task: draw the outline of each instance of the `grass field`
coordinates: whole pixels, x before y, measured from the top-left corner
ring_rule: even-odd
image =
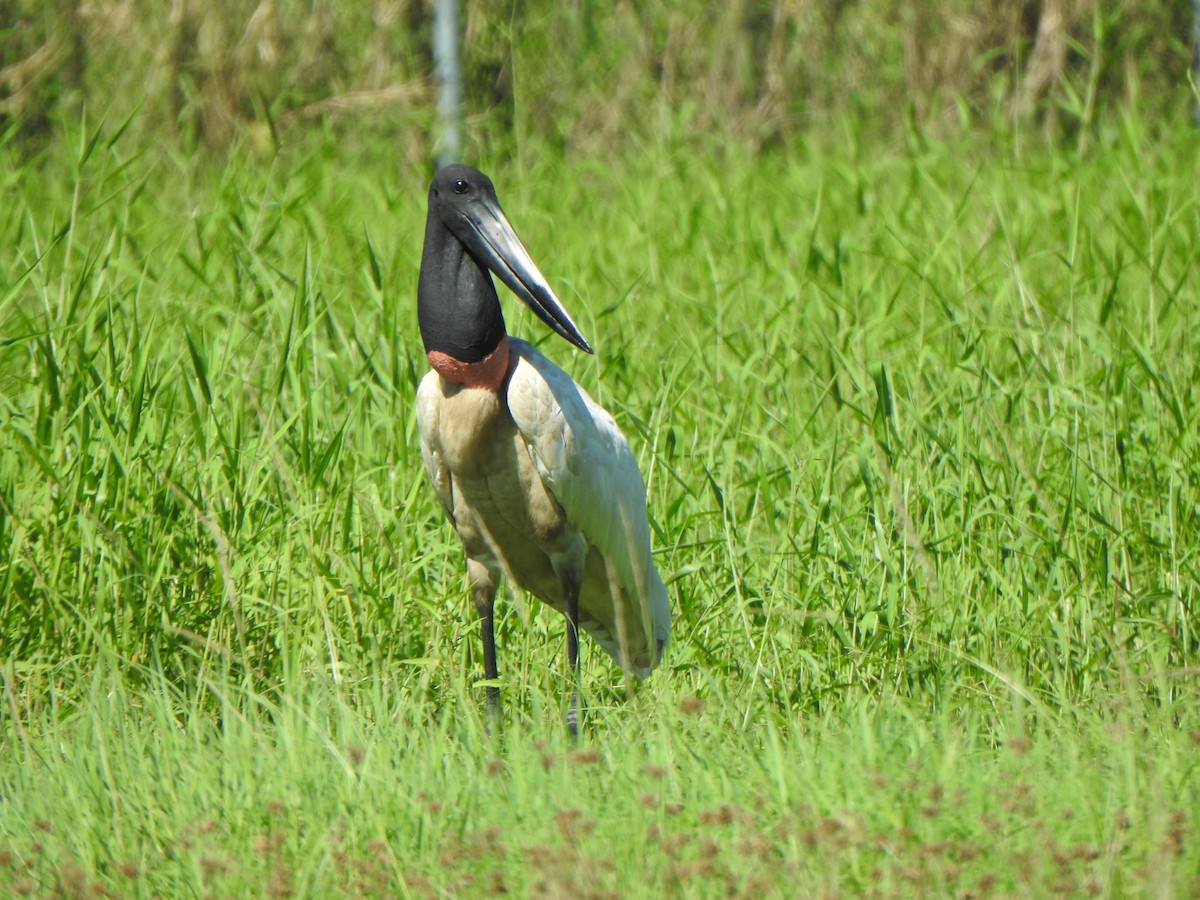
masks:
[[[695,156],[669,144],[602,162],[529,157],[489,166],[510,218],[598,353],[582,356],[504,298],[511,332],[534,340],[617,416],[647,476],[657,556],[677,618],[664,666],[636,688],[584,642],[590,728],[573,747],[562,724],[566,670],[562,619],[505,594],[498,625],[505,728],[484,729],[481,658],[458,545],[423,478],[411,404],[425,365],[414,315],[426,176],[388,147],[315,140],[269,161],[235,150],[224,161],[186,160],[93,123],[36,160],[0,150],[0,436],[0,893],[42,896],[528,896],[1188,896],[1200,893],[1200,670],[1195,617],[1200,546],[1200,439],[1189,412],[1200,403],[1197,166],[1193,134],[1171,142],[1128,123],[1076,155],[981,138],[871,150],[857,144],[785,157]]]

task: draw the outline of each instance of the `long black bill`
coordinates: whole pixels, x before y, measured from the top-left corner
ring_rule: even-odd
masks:
[[[466,209],[467,234],[463,235],[472,249],[497,277],[538,315],[554,331],[575,346],[589,354],[593,351],[534,263],[498,204],[488,199],[478,199]]]

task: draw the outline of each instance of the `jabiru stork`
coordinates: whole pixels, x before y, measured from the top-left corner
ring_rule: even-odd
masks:
[[[568,662],[575,680],[566,721],[573,734],[578,729],[578,631],[580,627],[630,674],[645,678],[659,661],[669,637],[670,613],[666,589],[652,560],[645,485],[627,441],[609,413],[535,347],[507,334],[491,271],[556,333],[584,352],[593,352],[521,243],[502,210],[490,178],[473,168],[457,164],[444,167],[432,179],[418,289],[418,320],[431,369],[417,390],[417,413],[423,462],[430,481],[465,549],[470,590],[480,621],[489,714],[494,716],[500,707],[494,630],[494,598],[502,576],[565,615]]]

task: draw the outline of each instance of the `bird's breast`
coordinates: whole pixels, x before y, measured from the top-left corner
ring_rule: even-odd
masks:
[[[502,446],[509,444],[516,428],[504,402],[496,391],[466,388],[442,379],[434,439],[448,468],[457,477],[484,473],[495,467],[497,452]]]
[[[453,484],[453,513],[459,534],[469,550],[507,557],[532,552],[553,553],[569,538],[566,519],[560,506],[542,483],[527,447],[510,413],[503,394],[486,390],[466,389],[443,381],[435,435],[430,436],[438,447]]]

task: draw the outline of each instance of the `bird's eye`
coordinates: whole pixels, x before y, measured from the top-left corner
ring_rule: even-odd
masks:
[[[457,194],[463,194],[467,192],[469,188],[468,183],[464,180],[460,179],[455,181],[453,186],[454,190]]]

